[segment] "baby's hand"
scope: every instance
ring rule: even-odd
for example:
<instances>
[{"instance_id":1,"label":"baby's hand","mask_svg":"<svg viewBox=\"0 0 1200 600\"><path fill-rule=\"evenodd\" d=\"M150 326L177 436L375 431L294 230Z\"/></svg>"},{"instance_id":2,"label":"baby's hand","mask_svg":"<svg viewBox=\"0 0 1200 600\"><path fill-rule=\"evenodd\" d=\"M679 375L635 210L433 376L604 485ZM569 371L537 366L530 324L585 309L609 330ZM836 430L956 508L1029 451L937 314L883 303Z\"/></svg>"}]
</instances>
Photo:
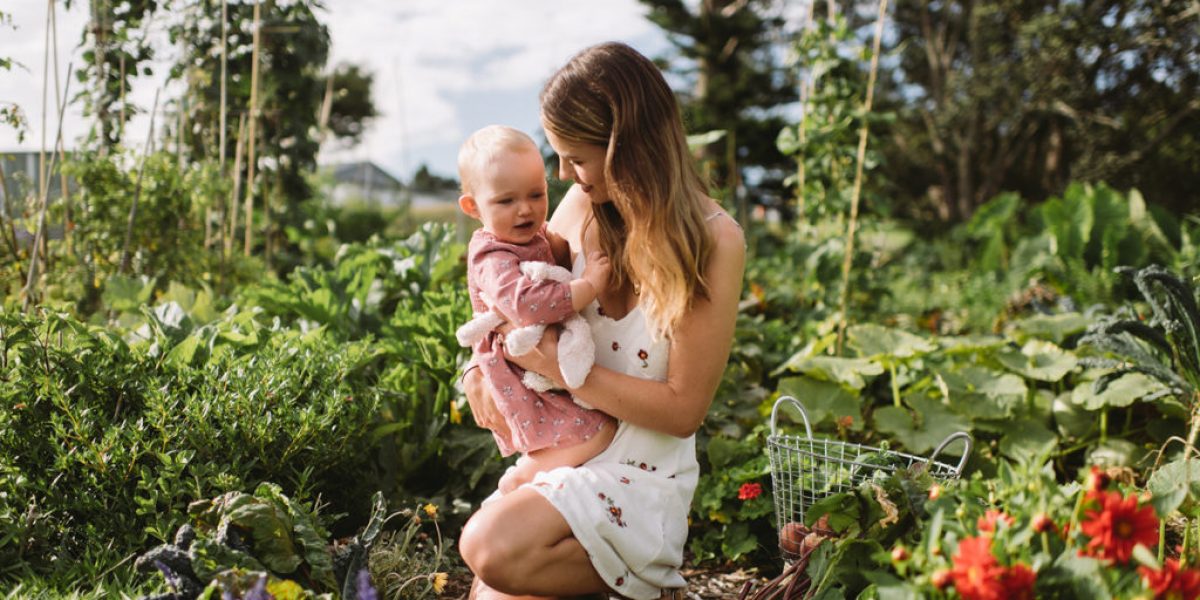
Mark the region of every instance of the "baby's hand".
<instances>
[{"instance_id":1,"label":"baby's hand","mask_svg":"<svg viewBox=\"0 0 1200 600\"><path fill-rule=\"evenodd\" d=\"M597 295L601 294L608 286L609 281L611 274L611 264L608 257L603 252L596 251L588 254L582 278L589 282L593 287Z\"/></svg>"}]
</instances>

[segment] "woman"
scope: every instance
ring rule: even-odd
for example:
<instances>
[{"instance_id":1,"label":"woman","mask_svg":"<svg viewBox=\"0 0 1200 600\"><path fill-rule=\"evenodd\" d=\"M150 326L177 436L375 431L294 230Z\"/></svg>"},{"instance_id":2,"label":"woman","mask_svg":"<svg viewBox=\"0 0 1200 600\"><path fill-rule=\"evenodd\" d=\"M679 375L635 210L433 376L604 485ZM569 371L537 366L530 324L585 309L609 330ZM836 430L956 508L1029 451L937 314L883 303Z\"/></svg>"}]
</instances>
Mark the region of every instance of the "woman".
<instances>
[{"instance_id":1,"label":"woman","mask_svg":"<svg viewBox=\"0 0 1200 600\"><path fill-rule=\"evenodd\" d=\"M551 229L569 241L577 274L588 252L603 251L611 260L612 286L582 313L591 325L597 348L596 365L582 386L571 390L579 398L621 421L610 448L578 468L565 467L537 475L533 482L486 503L464 527L459 552L477 576L472 598L502 599L521 594L549 597L611 592L635 599L680 596L684 582L679 573L687 531L687 514L698 477L694 434L704 419L722 375L731 346L745 256L742 229L706 193L690 155L675 98L654 63L624 44L606 43L583 50L551 78L541 93L542 124L560 162L559 177L575 181L549 223ZM477 423L488 428L502 423L476 369L464 376L468 399ZM539 349L513 361L522 367L560 379L554 336L547 335Z\"/></svg>"}]
</instances>

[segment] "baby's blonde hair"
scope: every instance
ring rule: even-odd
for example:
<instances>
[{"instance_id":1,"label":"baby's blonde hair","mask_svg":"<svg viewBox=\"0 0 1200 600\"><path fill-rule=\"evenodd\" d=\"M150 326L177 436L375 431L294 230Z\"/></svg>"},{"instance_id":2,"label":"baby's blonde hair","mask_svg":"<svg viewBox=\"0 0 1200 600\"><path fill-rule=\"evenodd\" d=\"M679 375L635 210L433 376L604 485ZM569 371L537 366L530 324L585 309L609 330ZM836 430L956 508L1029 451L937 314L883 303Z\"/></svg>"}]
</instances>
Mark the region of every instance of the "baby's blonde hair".
<instances>
[{"instance_id":1,"label":"baby's blonde hair","mask_svg":"<svg viewBox=\"0 0 1200 600\"><path fill-rule=\"evenodd\" d=\"M514 128L501 125L489 125L478 130L469 136L461 146L458 155L458 168L461 185L461 193L465 195L473 195L479 174L488 163L504 152L530 151L538 153L538 147L530 136Z\"/></svg>"}]
</instances>

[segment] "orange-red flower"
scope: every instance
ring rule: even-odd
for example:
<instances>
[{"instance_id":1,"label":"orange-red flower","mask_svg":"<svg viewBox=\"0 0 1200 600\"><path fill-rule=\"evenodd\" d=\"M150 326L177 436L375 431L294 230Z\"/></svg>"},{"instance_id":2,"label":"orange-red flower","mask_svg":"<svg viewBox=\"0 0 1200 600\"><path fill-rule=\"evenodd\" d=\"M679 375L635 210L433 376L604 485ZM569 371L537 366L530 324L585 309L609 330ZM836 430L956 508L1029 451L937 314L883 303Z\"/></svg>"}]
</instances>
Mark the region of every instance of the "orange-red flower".
<instances>
[{"instance_id":1,"label":"orange-red flower","mask_svg":"<svg viewBox=\"0 0 1200 600\"><path fill-rule=\"evenodd\" d=\"M1194 569L1182 569L1178 559L1167 559L1162 569L1157 570L1142 566L1137 569L1142 575L1147 588L1153 591L1155 600L1194 600L1200 597L1200 570Z\"/></svg>"},{"instance_id":2,"label":"orange-red flower","mask_svg":"<svg viewBox=\"0 0 1200 600\"><path fill-rule=\"evenodd\" d=\"M1005 570L998 563L990 549L991 541L990 537L969 537L961 540L952 561L953 565L950 575L956 590L966 600L1003 600L1004 588L999 578Z\"/></svg>"},{"instance_id":3,"label":"orange-red flower","mask_svg":"<svg viewBox=\"0 0 1200 600\"><path fill-rule=\"evenodd\" d=\"M983 516L977 520L977 528L981 534L985 534L989 536L995 533L997 526L1000 521L1004 522L1006 526L1011 526L1014 522L1014 518L1000 511L995 509L988 509Z\"/></svg>"},{"instance_id":4,"label":"orange-red flower","mask_svg":"<svg viewBox=\"0 0 1200 600\"><path fill-rule=\"evenodd\" d=\"M1134 546L1140 543L1149 547L1157 543L1159 523L1152 506L1138 507L1138 499L1135 494L1124 498L1119 492L1094 491L1094 498L1097 508L1090 509L1085 514L1086 520L1080 523L1080 531L1091 538L1086 547L1087 554L1123 564L1130 560Z\"/></svg>"},{"instance_id":5,"label":"orange-red flower","mask_svg":"<svg viewBox=\"0 0 1200 600\"><path fill-rule=\"evenodd\" d=\"M745 483L739 488L738 497L739 499L744 501L756 498L762 494L762 486L758 483Z\"/></svg>"},{"instance_id":6,"label":"orange-red flower","mask_svg":"<svg viewBox=\"0 0 1200 600\"><path fill-rule=\"evenodd\" d=\"M1005 571L1001 576L1001 583L1004 589L1004 597L1010 600L1031 600L1035 599L1034 588L1037 574L1024 564L1018 563Z\"/></svg>"}]
</instances>

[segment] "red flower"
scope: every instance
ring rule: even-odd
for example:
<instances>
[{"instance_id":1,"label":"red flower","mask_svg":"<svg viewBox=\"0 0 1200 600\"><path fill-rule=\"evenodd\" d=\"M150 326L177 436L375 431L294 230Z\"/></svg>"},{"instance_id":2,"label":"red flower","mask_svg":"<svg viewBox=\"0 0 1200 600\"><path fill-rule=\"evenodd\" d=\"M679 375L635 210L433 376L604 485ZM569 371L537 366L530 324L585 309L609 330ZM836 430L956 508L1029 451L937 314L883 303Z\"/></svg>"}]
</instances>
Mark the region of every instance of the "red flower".
<instances>
[{"instance_id":1,"label":"red flower","mask_svg":"<svg viewBox=\"0 0 1200 600\"><path fill-rule=\"evenodd\" d=\"M1004 588L1000 579L1005 569L998 564L990 549L991 541L989 537L969 537L961 540L953 560L953 567L950 574L956 590L966 600L1002 600L1004 596Z\"/></svg>"},{"instance_id":2,"label":"red flower","mask_svg":"<svg viewBox=\"0 0 1200 600\"><path fill-rule=\"evenodd\" d=\"M1031 600L1035 599L1034 586L1036 579L1036 574L1027 565L1018 563L1006 570L1001 576L1001 583L1004 589L1004 597L1011 600Z\"/></svg>"},{"instance_id":3,"label":"red flower","mask_svg":"<svg viewBox=\"0 0 1200 600\"><path fill-rule=\"evenodd\" d=\"M1086 520L1080 523L1080 531L1091 538L1086 547L1087 554L1122 564L1129 562L1134 547L1139 543L1150 547L1157 543L1159 522L1151 506L1137 507L1138 499L1135 494L1125 498L1118 492L1094 491L1094 497L1099 509L1090 509L1085 514Z\"/></svg>"},{"instance_id":4,"label":"red flower","mask_svg":"<svg viewBox=\"0 0 1200 600\"><path fill-rule=\"evenodd\" d=\"M1057 531L1057 526L1046 513L1039 513L1033 517L1032 522L1033 531L1040 533Z\"/></svg>"},{"instance_id":5,"label":"red flower","mask_svg":"<svg viewBox=\"0 0 1200 600\"><path fill-rule=\"evenodd\" d=\"M988 509L983 516L977 520L977 528L981 534L992 535L997 529L998 522L1003 521L1006 526L1011 526L1014 522L1014 518L996 509Z\"/></svg>"},{"instance_id":6,"label":"red flower","mask_svg":"<svg viewBox=\"0 0 1200 600\"><path fill-rule=\"evenodd\" d=\"M1157 571L1144 566L1139 567L1138 571L1142 574L1146 587L1153 591L1155 599L1194 600L1200 597L1200 570L1193 569L1181 570L1179 559L1167 559L1163 568Z\"/></svg>"},{"instance_id":7,"label":"red flower","mask_svg":"<svg viewBox=\"0 0 1200 600\"><path fill-rule=\"evenodd\" d=\"M762 494L762 486L758 483L745 483L739 488L738 497L739 499L745 501L756 498Z\"/></svg>"}]
</instances>

